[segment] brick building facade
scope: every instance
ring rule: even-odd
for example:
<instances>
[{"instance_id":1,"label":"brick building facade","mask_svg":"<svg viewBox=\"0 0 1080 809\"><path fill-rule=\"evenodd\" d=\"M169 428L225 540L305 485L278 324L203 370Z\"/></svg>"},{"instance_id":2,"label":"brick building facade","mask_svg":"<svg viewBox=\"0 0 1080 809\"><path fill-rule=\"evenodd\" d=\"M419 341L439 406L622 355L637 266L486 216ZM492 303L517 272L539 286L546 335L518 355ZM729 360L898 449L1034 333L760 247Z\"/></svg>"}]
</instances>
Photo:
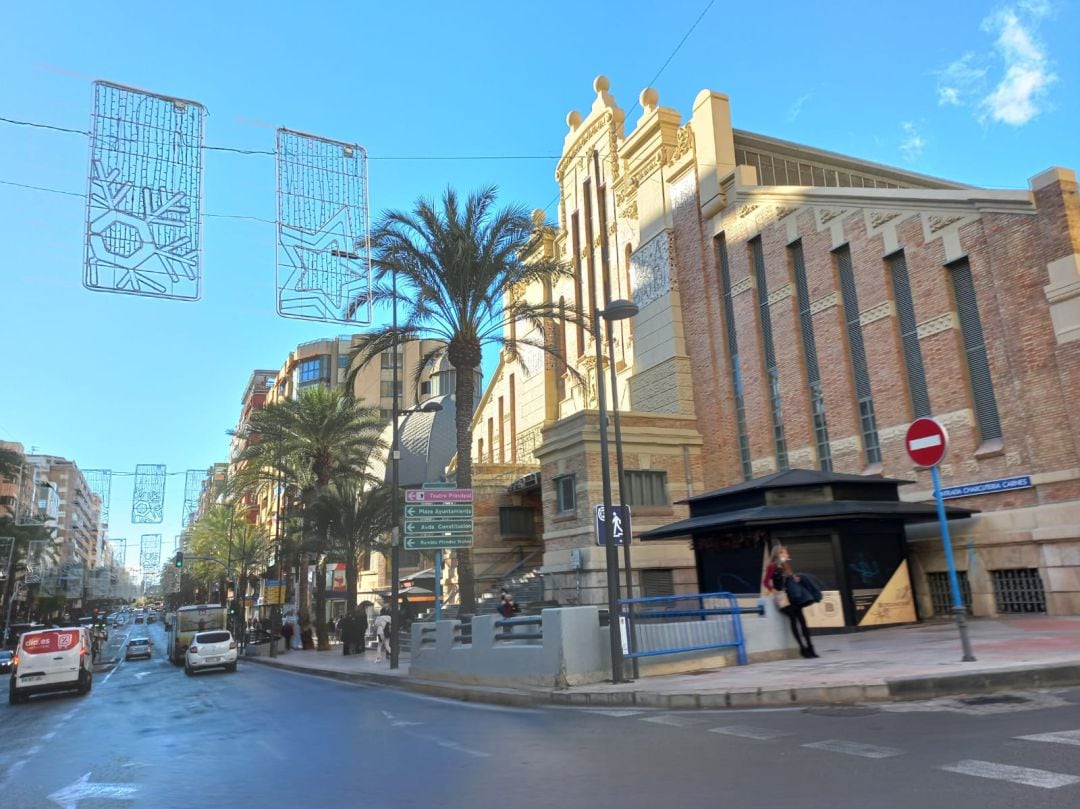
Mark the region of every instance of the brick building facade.
<instances>
[{"instance_id":1,"label":"brick building facade","mask_svg":"<svg viewBox=\"0 0 1080 809\"><path fill-rule=\"evenodd\" d=\"M574 268L574 278L521 292L574 303L587 312L608 300L632 296L640 313L615 325L615 358L628 470L663 473L666 503L635 508L635 534L684 515L677 499L792 467L911 479L901 497L922 502L931 498L929 473L911 468L902 438L913 418L932 414L950 430L951 448L941 470L944 486L979 514L953 528L953 542L975 614L1044 610L1056 614L1080 614L1080 409L1072 403L1080 389L1080 204L1074 172L1054 168L1037 175L1024 192L970 187L732 128L728 97L702 90L686 123L649 88L640 95L642 114L631 129L601 76L589 115L572 114L556 176L560 186L559 222L546 249ZM521 401L521 369L502 363L474 421L475 459L516 461L501 446L532 430L540 434L529 459L540 477L544 564L553 592L598 588L586 601L601 601L602 559L591 538L591 506L599 501L593 348L587 329L549 324L562 362L545 361L542 381L533 381L543 403L506 408L505 402ZM944 561L936 524L907 529L913 584L922 617L938 611ZM685 541L638 546L636 572L668 568L674 589L692 589L693 560ZM573 474L575 509L561 510L560 479ZM966 496L962 487L1006 479L999 491Z\"/></svg>"}]
</instances>

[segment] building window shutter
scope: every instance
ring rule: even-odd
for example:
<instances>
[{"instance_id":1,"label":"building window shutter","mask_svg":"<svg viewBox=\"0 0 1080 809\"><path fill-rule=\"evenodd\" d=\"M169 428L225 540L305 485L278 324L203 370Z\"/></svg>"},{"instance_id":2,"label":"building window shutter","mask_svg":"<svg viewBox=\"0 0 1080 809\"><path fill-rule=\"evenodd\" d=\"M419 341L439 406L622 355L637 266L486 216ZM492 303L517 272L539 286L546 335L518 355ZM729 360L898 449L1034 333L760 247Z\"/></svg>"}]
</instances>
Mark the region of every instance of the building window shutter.
<instances>
[{"instance_id":1,"label":"building window shutter","mask_svg":"<svg viewBox=\"0 0 1080 809\"><path fill-rule=\"evenodd\" d=\"M734 397L736 423L741 467L744 480L750 480L753 476L748 434L746 424L745 409L739 364L738 345L731 288L726 238L722 234L716 238L716 247L726 330L726 337Z\"/></svg>"},{"instance_id":2,"label":"building window shutter","mask_svg":"<svg viewBox=\"0 0 1080 809\"><path fill-rule=\"evenodd\" d=\"M969 379L973 395L981 442L1002 438L1002 431L976 298L973 278L968 260L964 259L951 267L950 271L963 342Z\"/></svg>"},{"instance_id":3,"label":"building window shutter","mask_svg":"<svg viewBox=\"0 0 1080 809\"><path fill-rule=\"evenodd\" d=\"M788 246L794 272L802 342L807 373L811 411L820 469L824 471L832 471L833 467L825 411L825 404L820 376L813 325L813 316L811 311L801 239Z\"/></svg>"},{"instance_id":4,"label":"building window shutter","mask_svg":"<svg viewBox=\"0 0 1080 809\"><path fill-rule=\"evenodd\" d=\"M901 250L888 257L887 262L891 277L905 363L908 389L913 415L917 417L931 417L931 407L917 330L917 326L905 255Z\"/></svg>"},{"instance_id":5,"label":"building window shutter","mask_svg":"<svg viewBox=\"0 0 1080 809\"><path fill-rule=\"evenodd\" d=\"M759 236L750 242L753 269L756 277L758 299L760 315L760 324L765 358L766 374L768 378L768 388L777 466L781 470L786 470L789 466L783 422L781 387L774 347L762 240Z\"/></svg>"},{"instance_id":6,"label":"building window shutter","mask_svg":"<svg viewBox=\"0 0 1080 809\"><path fill-rule=\"evenodd\" d=\"M860 425L868 465L880 463L882 459L873 400L860 319L860 314L850 249L846 245L834 251L840 281L852 368L855 384Z\"/></svg>"}]
</instances>

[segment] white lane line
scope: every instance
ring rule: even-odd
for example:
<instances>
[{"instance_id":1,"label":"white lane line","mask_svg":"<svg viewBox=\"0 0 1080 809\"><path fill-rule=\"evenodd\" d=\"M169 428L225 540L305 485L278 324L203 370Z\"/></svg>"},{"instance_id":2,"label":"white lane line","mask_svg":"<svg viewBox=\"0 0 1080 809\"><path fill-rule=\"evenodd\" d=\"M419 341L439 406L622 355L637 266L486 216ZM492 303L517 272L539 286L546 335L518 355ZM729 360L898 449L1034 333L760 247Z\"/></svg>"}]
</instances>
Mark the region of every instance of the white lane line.
<instances>
[{"instance_id":1,"label":"white lane line","mask_svg":"<svg viewBox=\"0 0 1080 809\"><path fill-rule=\"evenodd\" d=\"M1062 731L1013 737L1020 740L1056 743L1080 746L1080 730L1071 730L1067 731Z\"/></svg>"},{"instance_id":2,"label":"white lane line","mask_svg":"<svg viewBox=\"0 0 1080 809\"><path fill-rule=\"evenodd\" d=\"M423 722L415 721L398 720L391 723L391 727L398 727L419 726L424 724Z\"/></svg>"},{"instance_id":3,"label":"white lane line","mask_svg":"<svg viewBox=\"0 0 1080 809\"><path fill-rule=\"evenodd\" d=\"M25 755L30 758L36 755L40 752L40 745L35 745L25 750Z\"/></svg>"},{"instance_id":4,"label":"white lane line","mask_svg":"<svg viewBox=\"0 0 1080 809\"><path fill-rule=\"evenodd\" d=\"M768 741L793 735L795 735L791 732L767 728L739 725L726 726L713 728L708 732L763 741Z\"/></svg>"},{"instance_id":5,"label":"white lane line","mask_svg":"<svg viewBox=\"0 0 1080 809\"><path fill-rule=\"evenodd\" d=\"M406 734L416 738L431 742L441 747L454 750L474 757L481 758L491 757L492 753L489 753L468 748L456 742L431 735L407 731Z\"/></svg>"},{"instance_id":6,"label":"white lane line","mask_svg":"<svg viewBox=\"0 0 1080 809\"><path fill-rule=\"evenodd\" d=\"M42 736L42 741L49 741L56 735L56 731L50 731Z\"/></svg>"},{"instance_id":7,"label":"white lane line","mask_svg":"<svg viewBox=\"0 0 1080 809\"><path fill-rule=\"evenodd\" d=\"M391 712L384 710L380 710L386 720L392 721L395 719L395 715Z\"/></svg>"},{"instance_id":8,"label":"white lane line","mask_svg":"<svg viewBox=\"0 0 1080 809\"><path fill-rule=\"evenodd\" d=\"M951 772L995 780L1000 780L1047 789L1052 789L1080 783L1080 776L1052 772L1038 769L1014 766L979 760L964 760L951 765L942 766L940 769Z\"/></svg>"},{"instance_id":9,"label":"white lane line","mask_svg":"<svg viewBox=\"0 0 1080 809\"><path fill-rule=\"evenodd\" d=\"M647 722L674 727L689 727L695 725L700 724L703 720L689 716L676 714L664 714L659 716L649 717L642 717L639 721Z\"/></svg>"},{"instance_id":10,"label":"white lane line","mask_svg":"<svg viewBox=\"0 0 1080 809\"><path fill-rule=\"evenodd\" d=\"M619 718L640 715L644 711L636 710L604 709L590 709L586 711L586 713Z\"/></svg>"},{"instance_id":11,"label":"white lane line","mask_svg":"<svg viewBox=\"0 0 1080 809\"><path fill-rule=\"evenodd\" d=\"M817 742L803 744L802 747L874 759L888 758L902 755L904 751L898 749L867 744L842 740L825 740Z\"/></svg>"},{"instance_id":12,"label":"white lane line","mask_svg":"<svg viewBox=\"0 0 1080 809\"><path fill-rule=\"evenodd\" d=\"M60 717L62 721L66 722L71 720L79 710L77 708L69 711Z\"/></svg>"}]
</instances>

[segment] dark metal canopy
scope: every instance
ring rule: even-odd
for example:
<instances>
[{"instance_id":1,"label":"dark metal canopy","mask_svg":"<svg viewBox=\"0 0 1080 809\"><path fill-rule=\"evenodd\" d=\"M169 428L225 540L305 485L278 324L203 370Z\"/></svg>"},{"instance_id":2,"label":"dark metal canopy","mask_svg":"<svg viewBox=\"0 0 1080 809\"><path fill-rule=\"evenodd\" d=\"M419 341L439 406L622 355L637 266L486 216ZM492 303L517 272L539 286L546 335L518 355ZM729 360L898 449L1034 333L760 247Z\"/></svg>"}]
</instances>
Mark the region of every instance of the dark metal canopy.
<instances>
[{"instance_id":1,"label":"dark metal canopy","mask_svg":"<svg viewBox=\"0 0 1080 809\"><path fill-rule=\"evenodd\" d=\"M906 480L796 469L773 474L680 501L690 505L692 517L643 533L640 538L646 541L732 530L745 527L763 528L772 525L831 522L864 519L882 519L907 523L928 522L938 518L934 503L908 502L899 500L897 486L912 483ZM969 518L976 510L946 506L947 519Z\"/></svg>"}]
</instances>

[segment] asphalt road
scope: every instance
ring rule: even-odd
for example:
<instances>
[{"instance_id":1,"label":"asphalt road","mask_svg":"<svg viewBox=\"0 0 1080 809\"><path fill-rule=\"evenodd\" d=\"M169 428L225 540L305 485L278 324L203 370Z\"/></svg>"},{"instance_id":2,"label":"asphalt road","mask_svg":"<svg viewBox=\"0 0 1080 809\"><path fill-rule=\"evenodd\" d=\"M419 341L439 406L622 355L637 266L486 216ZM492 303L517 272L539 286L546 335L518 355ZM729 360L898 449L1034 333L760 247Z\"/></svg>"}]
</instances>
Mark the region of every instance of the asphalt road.
<instances>
[{"instance_id":1,"label":"asphalt road","mask_svg":"<svg viewBox=\"0 0 1080 809\"><path fill-rule=\"evenodd\" d=\"M378 809L450 807L525 809L559 806L622 809L689 806L908 809L1080 806L1080 691L1028 693L1000 698L869 707L710 712L498 708L457 703L383 688L345 684L244 663L236 674L207 672L190 679L159 656L164 646L160 625L147 628L156 643L154 660L122 662L110 674L98 673L91 695L36 698L24 706L0 706L0 806L21 809L37 807L195 807L231 805L267 807L350 806Z\"/></svg>"}]
</instances>

